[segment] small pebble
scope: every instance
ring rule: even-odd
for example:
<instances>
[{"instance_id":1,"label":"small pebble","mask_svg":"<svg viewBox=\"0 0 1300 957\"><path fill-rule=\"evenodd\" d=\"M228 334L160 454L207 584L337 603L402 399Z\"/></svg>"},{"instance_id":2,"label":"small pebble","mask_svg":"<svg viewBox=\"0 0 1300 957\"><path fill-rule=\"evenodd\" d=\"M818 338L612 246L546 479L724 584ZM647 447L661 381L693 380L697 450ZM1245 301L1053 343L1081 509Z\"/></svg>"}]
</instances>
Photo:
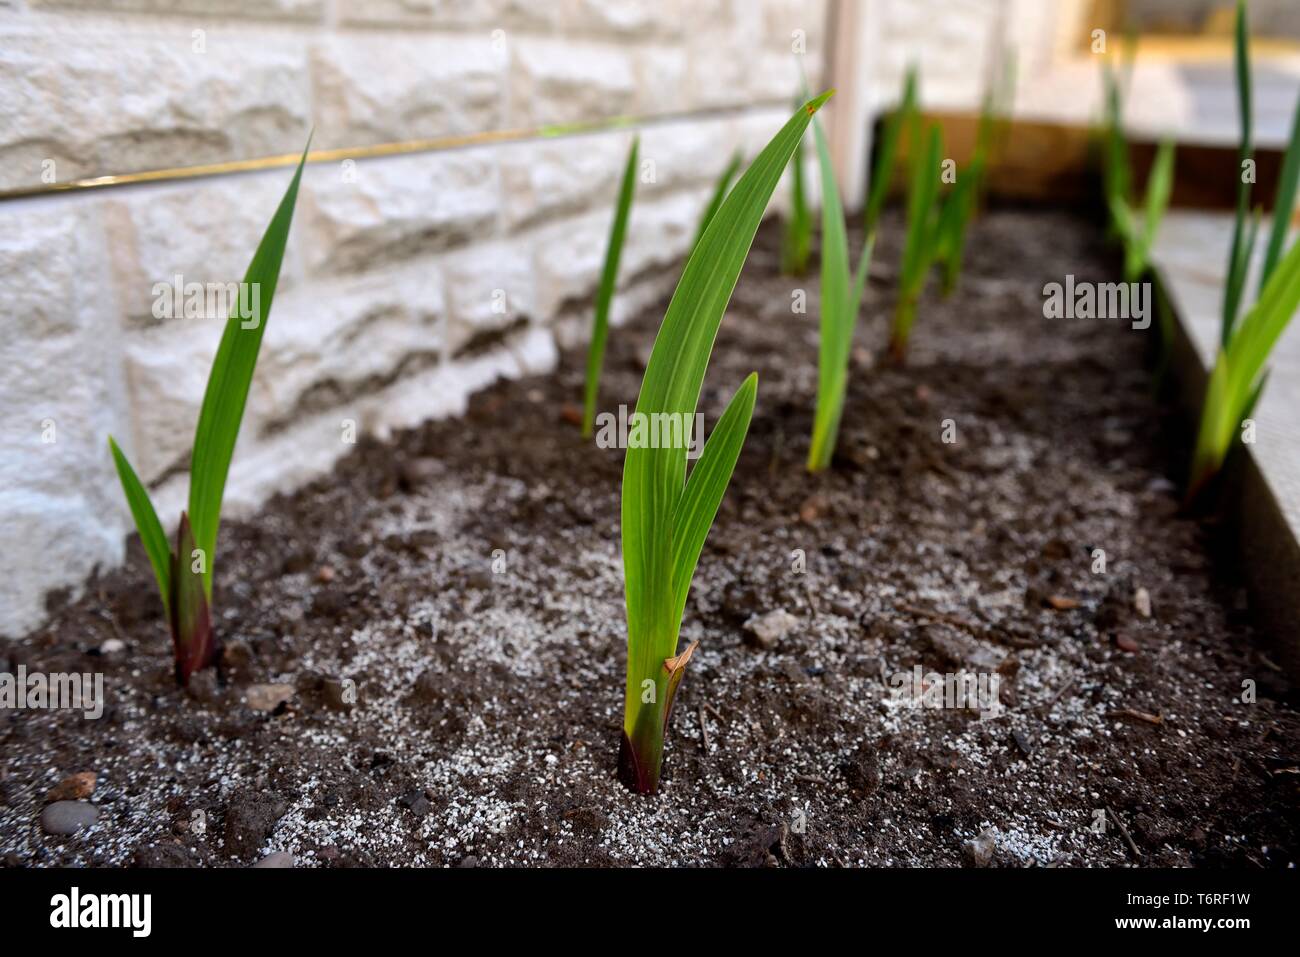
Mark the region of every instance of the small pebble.
<instances>
[{"instance_id":1,"label":"small pebble","mask_svg":"<svg viewBox=\"0 0 1300 957\"><path fill-rule=\"evenodd\" d=\"M126 647L125 642L117 638L109 638L100 645L99 649L100 655L107 656L120 653L124 651Z\"/></svg>"},{"instance_id":2,"label":"small pebble","mask_svg":"<svg viewBox=\"0 0 1300 957\"><path fill-rule=\"evenodd\" d=\"M771 650L799 624L799 619L782 608L779 608L764 615L751 617L745 624L746 642L765 650Z\"/></svg>"},{"instance_id":3,"label":"small pebble","mask_svg":"<svg viewBox=\"0 0 1300 957\"><path fill-rule=\"evenodd\" d=\"M1148 618L1152 617L1152 603L1150 595L1148 591L1145 587L1138 587L1134 595L1134 605L1135 609L1140 616L1144 618Z\"/></svg>"},{"instance_id":4,"label":"small pebble","mask_svg":"<svg viewBox=\"0 0 1300 957\"><path fill-rule=\"evenodd\" d=\"M971 840L964 842L962 846L963 858L967 866L979 868L989 867L996 845L997 829L989 827L985 829L980 835Z\"/></svg>"},{"instance_id":5,"label":"small pebble","mask_svg":"<svg viewBox=\"0 0 1300 957\"><path fill-rule=\"evenodd\" d=\"M286 852L276 852L267 856L252 866L255 868L293 868L297 864L294 855Z\"/></svg>"},{"instance_id":6,"label":"small pebble","mask_svg":"<svg viewBox=\"0 0 1300 957\"><path fill-rule=\"evenodd\" d=\"M284 684L254 684L248 686L245 692L245 700L249 707L259 712L271 712L294 696L295 690L292 685Z\"/></svg>"},{"instance_id":7,"label":"small pebble","mask_svg":"<svg viewBox=\"0 0 1300 957\"><path fill-rule=\"evenodd\" d=\"M83 801L62 800L49 805L41 812L40 821L42 828L48 835L71 835L94 824L98 818L99 812L95 806Z\"/></svg>"}]
</instances>

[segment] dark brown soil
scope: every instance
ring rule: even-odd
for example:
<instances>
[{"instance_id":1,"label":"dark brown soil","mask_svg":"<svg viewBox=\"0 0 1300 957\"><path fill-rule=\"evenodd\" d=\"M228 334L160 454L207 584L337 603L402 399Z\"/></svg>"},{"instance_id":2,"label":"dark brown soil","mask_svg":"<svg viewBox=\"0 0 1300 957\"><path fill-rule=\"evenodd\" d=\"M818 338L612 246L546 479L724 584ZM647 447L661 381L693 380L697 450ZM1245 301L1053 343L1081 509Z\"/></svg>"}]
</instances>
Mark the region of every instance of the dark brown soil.
<instances>
[{"instance_id":1,"label":"dark brown soil","mask_svg":"<svg viewBox=\"0 0 1300 957\"><path fill-rule=\"evenodd\" d=\"M582 355L566 354L559 375L500 385L478 396L467 419L436 422L386 445L364 443L327 479L222 530L215 626L228 645L224 680L208 672L186 693L173 686L169 642L147 564L136 542L128 566L90 582L85 599L58 609L48 627L0 650L0 662L50 671L104 671L110 710L97 722L63 711L0 714L0 853L9 864L250 864L273 851L291 851L303 865L994 865L1294 865L1298 856L1296 700L1270 659L1229 570L1212 561L1207 526L1177 516L1173 466L1179 429L1151 396L1143 335L1115 322L1043 318L1044 282L1110 278L1113 266L1092 225L1062 215L998 212L976 224L962 287L950 301L925 300L906 369L879 366L900 239L895 221L884 239L859 334L838 457L833 471L813 479L804 470L816 378L817 280L777 277L777 230L762 231L718 341L701 405L711 424L746 373L760 370L759 406L735 477L699 566L681 637L701 641L677 701L661 794L637 798L616 783L625 635L617 524L622 451L584 444L561 412L580 395ZM1003 713L907 707L888 681L919 664L925 671L998 673ZM634 399L662 305L612 333L602 390L606 409ZM38 821L48 790L70 773L96 771L99 822L76 837L46 837ZM772 649L758 647L745 622L782 608L798 622ZM269 714L243 702L250 682L293 684L294 697ZM345 677L358 686L356 707L330 705ZM792 288L808 289L808 314L791 314ZM1150 594L1151 618L1137 612L1137 589ZM1106 573L1094 573L1094 549L1105 549ZM97 654L114 637L126 651ZM941 441L950 418L957 442Z\"/></svg>"}]
</instances>

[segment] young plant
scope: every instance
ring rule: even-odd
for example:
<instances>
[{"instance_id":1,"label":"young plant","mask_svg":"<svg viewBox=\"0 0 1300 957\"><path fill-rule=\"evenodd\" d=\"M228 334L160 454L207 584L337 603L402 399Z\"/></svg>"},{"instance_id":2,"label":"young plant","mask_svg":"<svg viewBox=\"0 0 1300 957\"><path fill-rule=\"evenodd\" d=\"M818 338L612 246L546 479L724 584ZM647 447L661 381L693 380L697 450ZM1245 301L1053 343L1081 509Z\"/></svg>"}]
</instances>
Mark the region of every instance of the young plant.
<instances>
[{"instance_id":1,"label":"young plant","mask_svg":"<svg viewBox=\"0 0 1300 957\"><path fill-rule=\"evenodd\" d=\"M864 228L869 239L874 238L881 213L891 184L894 167L903 130L912 128L916 112L917 94L917 72L914 66L908 69L905 75L903 88L897 108L891 112L882 125L881 140L872 170L868 200L864 215Z\"/></svg>"},{"instance_id":2,"label":"young plant","mask_svg":"<svg viewBox=\"0 0 1300 957\"><path fill-rule=\"evenodd\" d=\"M807 200L803 159L803 148L801 142L797 147L790 161L792 180L791 208L789 216L784 220L781 254L781 270L788 275L804 275L811 252L811 241L813 225L812 214Z\"/></svg>"},{"instance_id":3,"label":"young plant","mask_svg":"<svg viewBox=\"0 0 1300 957\"><path fill-rule=\"evenodd\" d=\"M889 355L893 361L901 363L905 358L918 302L927 276L937 254L938 236L936 212L941 171L942 133L937 125L931 125L923 151L917 152L920 122L918 118L914 122L913 147L907 208L907 232L900 271L898 299L889 342Z\"/></svg>"},{"instance_id":4,"label":"young plant","mask_svg":"<svg viewBox=\"0 0 1300 957\"><path fill-rule=\"evenodd\" d=\"M622 538L628 630L628 659L623 730L618 764L620 780L638 793L653 794L659 786L665 735L674 697L696 644L677 652L681 622L695 567L739 455L756 399L757 375L752 373L737 391L718 422L688 478L686 473L687 453L684 441L635 443L626 452L622 491ZM725 199L690 256L657 335L635 409L638 420L653 424L677 422L681 439L687 433L681 423L692 422L716 333L768 202L816 110L831 96L829 91L803 105L757 157Z\"/></svg>"},{"instance_id":5,"label":"young plant","mask_svg":"<svg viewBox=\"0 0 1300 957\"><path fill-rule=\"evenodd\" d=\"M1108 199L1114 229L1120 238L1124 252L1124 279L1130 283L1139 281L1149 267L1150 255L1159 226L1168 205L1174 179L1174 143L1170 140L1163 140L1159 146L1147 180L1143 214L1140 221L1136 212L1130 205L1127 199L1112 195Z\"/></svg>"},{"instance_id":6,"label":"young plant","mask_svg":"<svg viewBox=\"0 0 1300 957\"><path fill-rule=\"evenodd\" d=\"M1131 200L1131 184L1132 178L1128 145L1123 130L1123 100L1120 82L1108 62L1102 60L1104 118L1101 136L1101 154L1103 197L1110 215L1109 228L1112 235L1117 235L1118 230L1113 211L1121 204L1127 206Z\"/></svg>"},{"instance_id":7,"label":"young plant","mask_svg":"<svg viewBox=\"0 0 1300 957\"><path fill-rule=\"evenodd\" d=\"M827 141L820 121L814 118L814 136L818 156L822 195L821 303L819 344L818 392L807 467L810 472L818 472L830 466L836 443L847 387L850 350L875 238L874 228L869 228L854 276L850 280L846 225Z\"/></svg>"},{"instance_id":8,"label":"young plant","mask_svg":"<svg viewBox=\"0 0 1300 957\"><path fill-rule=\"evenodd\" d=\"M962 269L969 225L979 204L988 169L992 161L995 145L1002 135L1006 116L1010 116L1014 85L1014 61L1009 58L1004 64L1001 84L994 83L985 95L978 124L975 148L967 169L960 175L956 184L943 201L937 226L936 259L942 270L941 293L946 299L955 291Z\"/></svg>"},{"instance_id":9,"label":"young plant","mask_svg":"<svg viewBox=\"0 0 1300 957\"><path fill-rule=\"evenodd\" d=\"M305 150L289 185L260 242L244 277L245 287L258 291L251 299L256 312L250 319L235 312L228 318L209 377L197 425L192 454L188 510L181 513L175 551L171 549L149 495L113 438L108 441L129 507L154 572L173 639L176 679L184 687L194 672L214 662L219 645L211 628L213 567L223 493L265 327L275 293L306 154Z\"/></svg>"},{"instance_id":10,"label":"young plant","mask_svg":"<svg viewBox=\"0 0 1300 957\"><path fill-rule=\"evenodd\" d=\"M1293 117L1291 135L1279 179L1269 241L1260 271L1258 301L1238 322L1236 315L1257 233L1259 212L1246 227L1240 191L1232 246L1230 250L1223 319L1225 340L1220 346L1205 396L1188 485L1187 502L1190 506L1200 498L1220 470L1241 434L1242 424L1252 414L1269 375L1265 366L1272 349L1300 306L1300 242L1282 255L1294 207L1300 171L1300 98ZM1244 4L1239 4L1237 26L1239 83L1249 83L1249 55L1245 37ZM1241 157L1250 155L1248 113L1243 119ZM1249 110L1249 92L1241 98L1242 109Z\"/></svg>"},{"instance_id":11,"label":"young plant","mask_svg":"<svg viewBox=\"0 0 1300 957\"><path fill-rule=\"evenodd\" d=\"M1195 503L1221 469L1228 454L1238 439L1244 420L1250 417L1267 380L1266 362L1273 347L1300 306L1300 243L1296 243L1278 264L1267 280L1258 301L1235 326L1227 348L1220 349L1207 387L1188 486L1187 503Z\"/></svg>"},{"instance_id":12,"label":"young plant","mask_svg":"<svg viewBox=\"0 0 1300 957\"><path fill-rule=\"evenodd\" d=\"M697 246L704 233L726 196L742 162L742 156L738 149L717 180L714 192L702 216L695 235L691 245L692 250Z\"/></svg>"},{"instance_id":13,"label":"young plant","mask_svg":"<svg viewBox=\"0 0 1300 957\"><path fill-rule=\"evenodd\" d=\"M619 265L634 193L639 145L639 136L632 143L621 183L615 215L611 228L601 279L598 289L587 361L582 432L585 439L592 436L601 373L608 334L609 313L616 284Z\"/></svg>"},{"instance_id":14,"label":"young plant","mask_svg":"<svg viewBox=\"0 0 1300 957\"><path fill-rule=\"evenodd\" d=\"M942 272L941 294L947 299L955 290L964 260L967 231L974 212L979 192L979 183L985 170L985 159L976 152L968 169L959 176L957 182L941 202L935 229L935 260Z\"/></svg>"}]
</instances>

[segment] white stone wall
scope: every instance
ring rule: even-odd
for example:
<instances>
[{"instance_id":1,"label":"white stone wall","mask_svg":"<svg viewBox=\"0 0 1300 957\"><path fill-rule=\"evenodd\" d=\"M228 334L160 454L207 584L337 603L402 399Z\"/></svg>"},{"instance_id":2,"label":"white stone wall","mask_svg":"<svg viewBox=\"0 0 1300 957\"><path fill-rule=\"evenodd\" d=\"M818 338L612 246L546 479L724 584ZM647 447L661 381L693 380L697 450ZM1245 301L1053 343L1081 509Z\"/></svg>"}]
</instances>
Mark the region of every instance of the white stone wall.
<instances>
[{"instance_id":1,"label":"white stone wall","mask_svg":"<svg viewBox=\"0 0 1300 957\"><path fill-rule=\"evenodd\" d=\"M638 187L614 321L670 288L713 182L738 145L751 157L788 116L795 80L790 33L805 30L812 81L820 77L826 0L0 0L0 191L37 187L50 160L59 181L286 154L300 149L314 124L316 148L352 148L422 138L634 115L674 117L642 127L642 158L654 161L656 182ZM552 368L559 343L585 334L630 128L579 136L500 143L308 167L227 490L227 514L246 513L269 495L320 475L351 447L341 441L343 419L374 435L462 410L469 395L498 378ZM111 432L154 493L164 523L174 523L186 496L188 452L221 321L153 318L153 285L180 274L189 282L237 282L290 175L282 169L0 201L0 298L6 314L0 364L0 633L21 634L42 621L45 593L121 561L131 524L105 443ZM496 289L506 295L506 314L491 309Z\"/></svg>"}]
</instances>

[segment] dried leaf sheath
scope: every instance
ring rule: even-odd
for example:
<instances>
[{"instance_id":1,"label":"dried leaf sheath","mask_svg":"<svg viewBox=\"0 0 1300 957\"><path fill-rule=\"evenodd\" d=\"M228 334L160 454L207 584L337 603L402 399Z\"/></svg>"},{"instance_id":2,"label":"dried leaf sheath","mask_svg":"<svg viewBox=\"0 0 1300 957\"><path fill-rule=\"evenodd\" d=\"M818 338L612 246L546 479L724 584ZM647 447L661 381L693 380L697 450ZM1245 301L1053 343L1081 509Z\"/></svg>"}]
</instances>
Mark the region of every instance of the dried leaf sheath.
<instances>
[{"instance_id":1,"label":"dried leaf sheath","mask_svg":"<svg viewBox=\"0 0 1300 957\"><path fill-rule=\"evenodd\" d=\"M207 561L199 556L187 513L182 513L177 536L177 549L173 557L171 581L170 622L175 653L175 669L177 682L184 687L194 673L214 662L217 648L211 624L210 609L204 585L203 568Z\"/></svg>"}]
</instances>

